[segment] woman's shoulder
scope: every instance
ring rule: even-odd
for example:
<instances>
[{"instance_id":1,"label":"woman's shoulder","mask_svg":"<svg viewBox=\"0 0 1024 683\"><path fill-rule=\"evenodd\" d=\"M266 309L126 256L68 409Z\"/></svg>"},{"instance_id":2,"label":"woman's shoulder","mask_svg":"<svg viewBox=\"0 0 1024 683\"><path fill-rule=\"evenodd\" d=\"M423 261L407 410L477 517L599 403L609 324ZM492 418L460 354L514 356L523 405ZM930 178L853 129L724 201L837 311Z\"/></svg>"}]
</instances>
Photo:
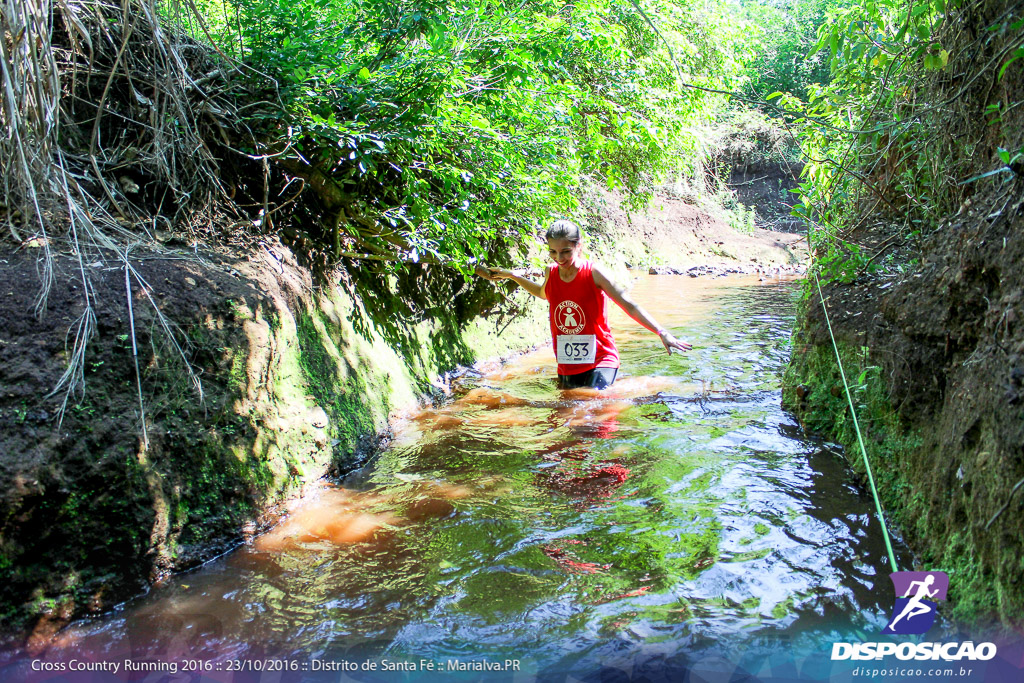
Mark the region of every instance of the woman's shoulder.
<instances>
[{"instance_id":1,"label":"woman's shoulder","mask_svg":"<svg viewBox=\"0 0 1024 683\"><path fill-rule=\"evenodd\" d=\"M599 278L607 279L607 270L599 263L595 261L589 260L586 263L587 272L592 275L591 276Z\"/></svg>"},{"instance_id":2,"label":"woman's shoulder","mask_svg":"<svg viewBox=\"0 0 1024 683\"><path fill-rule=\"evenodd\" d=\"M605 291L614 290L618 291L619 289L614 277L602 266L595 262L591 264L590 271L591 278L597 287Z\"/></svg>"}]
</instances>

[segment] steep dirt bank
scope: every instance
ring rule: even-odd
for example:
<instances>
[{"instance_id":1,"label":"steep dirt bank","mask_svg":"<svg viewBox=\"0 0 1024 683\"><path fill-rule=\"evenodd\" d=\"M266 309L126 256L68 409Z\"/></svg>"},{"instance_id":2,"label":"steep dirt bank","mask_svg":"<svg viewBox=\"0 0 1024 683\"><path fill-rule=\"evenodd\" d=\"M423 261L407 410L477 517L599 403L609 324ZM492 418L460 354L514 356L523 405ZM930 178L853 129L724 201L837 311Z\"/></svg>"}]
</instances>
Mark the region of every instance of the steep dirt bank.
<instances>
[{"instance_id":1,"label":"steep dirt bank","mask_svg":"<svg viewBox=\"0 0 1024 683\"><path fill-rule=\"evenodd\" d=\"M920 122L897 137L877 139L877 153L865 147L850 183L865 190L862 201L848 206L851 221L834 235L824 230L812 236L822 273L834 280L824 291L866 436L866 445L886 508L924 567L950 573L949 602L942 613L965 622L996 622L1024 633L1024 267L1024 81L1016 54L1024 29L1017 19L1020 7L1006 0L983 0L952 7L932 38L942 44L948 64L916 74L906 82L908 109L879 110L883 127L889 118ZM816 291L810 290L799 320L785 399L809 423L845 444L856 469L860 458Z\"/></svg>"},{"instance_id":2,"label":"steep dirt bank","mask_svg":"<svg viewBox=\"0 0 1024 683\"><path fill-rule=\"evenodd\" d=\"M590 201L590 230L599 237L606 237L615 247L614 261L627 263L633 267L654 268L665 272L684 271L695 266L705 266L707 271L794 273L803 272L807 256L805 235L756 228L740 231L731 226L722 218L709 213L699 206L666 190L655 195L645 209L631 212L624 208L618 195L606 192L596 192Z\"/></svg>"},{"instance_id":3,"label":"steep dirt bank","mask_svg":"<svg viewBox=\"0 0 1024 683\"><path fill-rule=\"evenodd\" d=\"M736 195L736 200L747 207L753 207L756 215L756 226L778 230L791 230L803 233L804 228L800 220L793 217L791 211L798 197L792 191L798 188L800 175L804 165L800 162L788 163L765 160L757 160L752 163L733 166L728 181L728 187Z\"/></svg>"},{"instance_id":4,"label":"steep dirt bank","mask_svg":"<svg viewBox=\"0 0 1024 683\"><path fill-rule=\"evenodd\" d=\"M1004 205L1001 215L968 208L924 243L920 265L899 277L863 277L849 284L831 284L824 292L848 378L852 381L868 451L886 510L919 557L921 567L949 572L951 615L966 622L999 620L1008 627L1024 631L1024 462L1024 268L1024 220L1020 195L1001 189L973 202L983 207ZM845 444L855 470L863 471L817 293L807 301L795 336L794 355L785 398L812 428L824 431Z\"/></svg>"},{"instance_id":5,"label":"steep dirt bank","mask_svg":"<svg viewBox=\"0 0 1024 683\"><path fill-rule=\"evenodd\" d=\"M71 617L105 609L162 576L206 560L259 531L275 516L275 505L319 477L353 467L386 429L389 413L431 393L431 380L456 365L531 345L538 336L537 317L525 316L496 336L493 321L464 322L477 290L458 279L415 266L404 283L392 277L390 291L352 282L314 288L308 271L297 264L288 249L277 243L242 259L184 254L145 254L134 262L146 285L131 279L132 311L127 307L125 272L115 254L89 260L97 326L84 358L85 392L72 397L59 427L55 419L63 395L48 396L65 370L74 343L67 330L82 312L81 277L71 255L59 255L48 315L33 317L38 250L24 249L3 255L0 362L0 623L30 627L43 639ZM151 299L177 328L176 338L202 385L201 397L161 327ZM444 296L447 305L416 313L402 294L414 291ZM148 444L143 443L130 325L134 318Z\"/></svg>"}]
</instances>

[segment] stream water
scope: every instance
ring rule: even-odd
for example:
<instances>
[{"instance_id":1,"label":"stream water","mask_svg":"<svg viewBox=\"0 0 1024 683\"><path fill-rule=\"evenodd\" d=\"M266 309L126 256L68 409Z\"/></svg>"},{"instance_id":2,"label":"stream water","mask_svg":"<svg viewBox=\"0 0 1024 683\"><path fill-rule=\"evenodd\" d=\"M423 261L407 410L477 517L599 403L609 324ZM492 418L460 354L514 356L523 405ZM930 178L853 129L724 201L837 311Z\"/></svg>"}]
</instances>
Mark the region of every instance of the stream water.
<instances>
[{"instance_id":1,"label":"stream water","mask_svg":"<svg viewBox=\"0 0 1024 683\"><path fill-rule=\"evenodd\" d=\"M780 379L787 360L797 287L793 282L643 276L632 295L662 323L695 345L689 354L667 356L656 339L615 309L612 320L623 363L620 378L606 393L562 392L554 388L554 358L548 346L491 371L468 371L454 380L451 402L410 416L399 428L392 444L356 473L307 497L283 524L253 543L166 584L103 617L63 630L44 661L176 663L178 673L122 670L113 680L481 680L674 680L673 672L709 670L727 675L795 665L794 651L817 653L799 665L827 676L829 643L856 632L879 633L893 600L882 538L869 497L855 487L840 454L808 438L780 405ZM0 664L0 674L30 674L26 656ZM901 564L909 564L905 550L896 548Z\"/></svg>"}]
</instances>

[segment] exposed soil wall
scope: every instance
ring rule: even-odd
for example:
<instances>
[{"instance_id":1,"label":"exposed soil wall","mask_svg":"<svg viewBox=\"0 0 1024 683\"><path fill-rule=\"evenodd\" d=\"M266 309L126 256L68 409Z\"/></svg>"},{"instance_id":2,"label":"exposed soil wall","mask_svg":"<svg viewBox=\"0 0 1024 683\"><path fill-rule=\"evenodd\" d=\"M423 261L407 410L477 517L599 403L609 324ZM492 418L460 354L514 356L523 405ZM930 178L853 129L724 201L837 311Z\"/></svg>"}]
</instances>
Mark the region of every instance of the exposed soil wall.
<instances>
[{"instance_id":1,"label":"exposed soil wall","mask_svg":"<svg viewBox=\"0 0 1024 683\"><path fill-rule=\"evenodd\" d=\"M900 277L862 278L850 284L831 284L824 293L866 436L867 449L888 513L918 556L921 567L949 572L951 615L966 622L998 620L1008 627L1024 631L1024 450L1024 257L1024 222L1019 180L1015 189L1004 185L975 200L978 210L965 206L962 213L924 242L921 264ZM828 433L846 445L854 469L863 470L817 292L808 298L797 331L785 399L811 427ZM1003 205L1001 214L993 216L987 207Z\"/></svg>"},{"instance_id":2,"label":"exposed soil wall","mask_svg":"<svg viewBox=\"0 0 1024 683\"><path fill-rule=\"evenodd\" d=\"M733 166L728 181L728 186L734 193L738 202L755 210L757 227L801 233L804 229L802 222L790 215L797 198L793 191L798 188L800 175L803 169L803 163L797 162L792 164L775 161L760 160L750 164Z\"/></svg>"},{"instance_id":3,"label":"exposed soil wall","mask_svg":"<svg viewBox=\"0 0 1024 683\"><path fill-rule=\"evenodd\" d=\"M805 237L799 234L755 228L739 232L721 217L713 215L699 206L695 198L681 196L667 189L655 194L646 207L629 212L617 194L598 190L589 198L590 232L614 247L614 254L610 253L603 259L613 264L627 263L632 267L665 267L679 272L697 265L719 272L728 271L790 273L802 272L806 265L807 253Z\"/></svg>"},{"instance_id":4,"label":"exposed soil wall","mask_svg":"<svg viewBox=\"0 0 1024 683\"><path fill-rule=\"evenodd\" d=\"M839 240L812 240L825 258L822 270L838 278L824 292L866 432L867 449L887 510L924 567L950 573L950 606L943 612L965 622L995 622L1024 633L1024 267L1024 168L1015 151L1024 148L1024 86L1019 61L1011 58L1022 37L1017 6L1006 0L983 0L954 6L936 34L949 58L944 68L925 70L911 84L915 110L902 112L903 121L919 116L922 134L904 136L900 155L878 154L865 169L865 199ZM816 292L811 289L799 321L785 398L810 425L844 442L857 469L860 459ZM882 271L868 275L872 263Z\"/></svg>"},{"instance_id":5,"label":"exposed soil wall","mask_svg":"<svg viewBox=\"0 0 1024 683\"><path fill-rule=\"evenodd\" d=\"M417 268L403 284L390 277L391 291L351 282L314 288L308 270L298 265L287 248L276 244L241 260L224 261L214 255L148 254L134 262L148 289L132 279L131 293L148 443L143 443L124 270L115 256L90 262L97 329L85 353L85 392L72 396L59 427L55 419L63 394L48 396L66 368L73 341L67 332L84 307L77 261L66 254L55 259L57 276L46 315L33 316L39 250L25 249L6 255L2 273L0 360L0 624L32 628L42 640L73 616L105 609L168 573L201 563L259 531L275 518L275 505L321 476L350 469L375 445L392 412L432 392L431 381L453 366L534 344L544 328L538 314L524 316L497 335L492 321L466 323L460 312L475 290L448 273L433 277L428 267ZM202 397L190 381L183 360L162 330L150 298L177 328L176 337L201 383ZM416 316L401 292L418 284L448 305Z\"/></svg>"}]
</instances>

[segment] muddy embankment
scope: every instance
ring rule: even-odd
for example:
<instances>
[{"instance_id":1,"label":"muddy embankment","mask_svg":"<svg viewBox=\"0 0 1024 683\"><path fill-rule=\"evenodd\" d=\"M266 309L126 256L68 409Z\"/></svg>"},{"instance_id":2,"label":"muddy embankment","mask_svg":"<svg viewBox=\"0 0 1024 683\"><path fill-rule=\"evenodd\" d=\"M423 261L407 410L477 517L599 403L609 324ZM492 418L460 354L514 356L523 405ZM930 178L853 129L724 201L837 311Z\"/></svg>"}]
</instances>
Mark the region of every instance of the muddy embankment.
<instances>
[{"instance_id":1,"label":"muddy embankment","mask_svg":"<svg viewBox=\"0 0 1024 683\"><path fill-rule=\"evenodd\" d=\"M32 307L38 290L37 249L5 254L2 275L3 324L0 339L0 616L7 627L31 627L43 638L73 616L108 608L171 572L197 565L257 533L276 517L277 504L320 477L352 469L386 432L390 413L436 391L430 382L456 365L534 344L542 327L538 316L526 316L496 335L494 319L464 323L477 285L422 266L384 292L350 282L314 287L308 270L298 265L288 248L278 244L241 259L191 254L147 254L134 262L142 280L129 279L132 308L129 312L124 268L116 257L87 263L94 289L95 332L84 353L85 391L71 396L61 422L56 419L64 394L51 395L73 352L75 321L83 312L78 262L67 254L55 257L56 279L46 314L36 319ZM145 438L133 354L132 323L140 370ZM416 305L412 292L432 291L435 306ZM175 329L167 335L156 307Z\"/></svg>"},{"instance_id":2,"label":"muddy embankment","mask_svg":"<svg viewBox=\"0 0 1024 683\"><path fill-rule=\"evenodd\" d=\"M595 192L588 200L590 232L614 245L613 249L599 249L597 255L602 261L645 270L653 274L688 274L694 277L760 273L766 275L800 274L805 271L807 260L806 235L747 225L741 231L727 223L730 213L720 210L712 213L704 209L699 199L666 187L656 193L645 209L632 212L623 207L620 197L613 193ZM752 202L751 209L765 215L764 224L776 227L770 216L776 216L780 210L779 193L771 190L758 191L746 196ZM733 177L743 177L743 170L736 170ZM797 229L790 223L785 221L783 227Z\"/></svg>"},{"instance_id":3,"label":"muddy embankment","mask_svg":"<svg viewBox=\"0 0 1024 683\"><path fill-rule=\"evenodd\" d=\"M74 332L84 311L78 260L55 244L55 280L44 315L33 315L41 250L25 246L5 250L0 274L0 622L7 633L30 632L39 647L69 619L107 609L172 572L187 569L253 537L278 518L282 503L317 479L352 469L386 436L390 414L438 394L437 378L458 365L504 355L545 341L546 313L542 304L508 288L507 295L523 304L519 317L480 316L480 282L466 283L451 272L419 265L403 277L359 273L319 287L286 246L276 243L242 257L199 250L145 254L133 262L141 278L128 278L116 254L88 259L96 327L83 356L85 391L70 396L61 422L56 418L65 393L52 394L76 349ZM792 250L775 241L797 242L799 235L742 235L686 204L654 200L650 215L634 213L628 220L613 200L590 250L624 276L623 263L695 262L790 264ZM134 347L141 381L136 378Z\"/></svg>"},{"instance_id":4,"label":"muddy embankment","mask_svg":"<svg viewBox=\"0 0 1024 683\"><path fill-rule=\"evenodd\" d=\"M791 214L793 207L797 201L797 195L793 192L799 187L799 179L804 167L802 162L791 162L769 159L760 159L747 163L740 163L732 166L727 185L734 194L737 202L755 211L755 224L759 227L777 231L805 232L806 228L800 220Z\"/></svg>"},{"instance_id":5,"label":"muddy embankment","mask_svg":"<svg viewBox=\"0 0 1024 683\"><path fill-rule=\"evenodd\" d=\"M1020 630L1024 609L1024 498L1019 490L1024 479L1024 323L1024 244L1019 200L1013 218L987 222L969 214L927 243L921 267L904 276L827 286L824 296L854 394L869 456L885 509L919 559L919 567L949 572L952 615L966 622L998 620ZM863 472L820 302L816 295L807 301L795 336L793 365L785 400L814 428L825 431L845 444L854 469Z\"/></svg>"},{"instance_id":6,"label":"muddy embankment","mask_svg":"<svg viewBox=\"0 0 1024 683\"><path fill-rule=\"evenodd\" d=\"M917 568L946 571L950 577L949 603L941 608L944 615L965 623L994 623L1024 633L1024 208L1024 178L1019 160L1006 164L998 147L1019 150L1024 144L1024 79L1002 64L1021 36L1006 27L1010 4L995 0L965 6L942 40L950 55L949 67L922 84L921 102L955 102L955 106L924 108L922 126L936 134L912 141L909 167L890 167L908 176L929 162L945 172L931 197L908 197L904 191L885 195L893 173L872 176L890 209L868 209L845 237L876 262L891 256L891 264L873 275L862 267L853 282L827 284L824 296L856 404L871 464L887 516L917 555ZM841 442L854 469L864 471L817 291L810 288L798 321L784 399L808 425ZM909 200L935 208L940 215L935 225L908 224ZM949 74L976 74L967 85ZM1014 103L1000 117L991 114L1006 102Z\"/></svg>"},{"instance_id":7,"label":"muddy embankment","mask_svg":"<svg viewBox=\"0 0 1024 683\"><path fill-rule=\"evenodd\" d=\"M1005 216L990 222L969 210L926 243L920 267L901 277L869 279L827 286L823 293L854 399L874 475L887 515L918 557L919 568L946 571L950 576L950 608L945 614L966 622L999 620L1008 627L1024 629L1024 482L1024 268L1024 219L1019 198ZM785 401L811 427L843 442L853 469L865 475L820 301L815 292L805 303L798 323Z\"/></svg>"}]
</instances>

